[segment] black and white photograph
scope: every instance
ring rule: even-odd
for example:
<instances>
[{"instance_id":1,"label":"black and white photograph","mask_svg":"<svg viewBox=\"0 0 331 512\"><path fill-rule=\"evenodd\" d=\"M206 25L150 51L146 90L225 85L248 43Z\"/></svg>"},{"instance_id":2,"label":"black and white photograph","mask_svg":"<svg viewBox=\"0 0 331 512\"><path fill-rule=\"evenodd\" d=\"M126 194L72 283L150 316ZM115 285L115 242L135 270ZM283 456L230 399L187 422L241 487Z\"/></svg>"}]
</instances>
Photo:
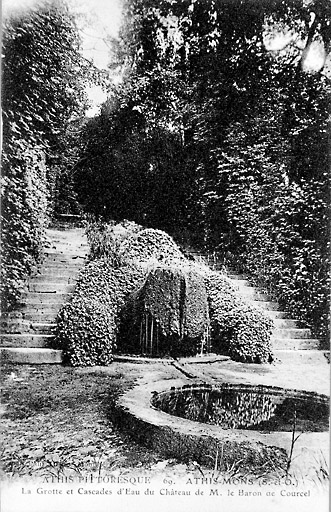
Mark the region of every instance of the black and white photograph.
<instances>
[{"instance_id":1,"label":"black and white photograph","mask_svg":"<svg viewBox=\"0 0 331 512\"><path fill-rule=\"evenodd\" d=\"M1 512L16 512L327 512L329 508L330 324L331 0L2 0L1 129L1 429Z\"/></svg>"}]
</instances>

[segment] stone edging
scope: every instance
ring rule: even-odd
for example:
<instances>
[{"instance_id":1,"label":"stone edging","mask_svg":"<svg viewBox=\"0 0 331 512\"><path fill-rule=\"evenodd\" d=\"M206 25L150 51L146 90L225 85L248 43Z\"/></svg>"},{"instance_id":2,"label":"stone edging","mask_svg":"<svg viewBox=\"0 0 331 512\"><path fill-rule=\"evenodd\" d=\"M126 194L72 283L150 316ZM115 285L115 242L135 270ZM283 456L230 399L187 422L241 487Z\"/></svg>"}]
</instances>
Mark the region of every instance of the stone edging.
<instances>
[{"instance_id":1,"label":"stone edging","mask_svg":"<svg viewBox=\"0 0 331 512\"><path fill-rule=\"evenodd\" d=\"M118 401L114 412L115 420L121 429L125 429L137 441L154 450L164 457L171 458L177 458L184 462L192 460L208 467L215 467L215 461L221 457L223 462L231 465L239 461L262 459L266 456L285 460L291 444L292 432L280 432L264 433L256 431L235 429L231 430L223 430L219 426L203 424L182 418L172 416L156 409L150 403L153 392L159 392L170 391L170 387L177 387L187 383L182 380L163 380L152 383L141 383L123 395ZM311 436L323 436L328 434L324 433L306 433L301 435L305 438L305 444L309 446Z\"/></svg>"}]
</instances>

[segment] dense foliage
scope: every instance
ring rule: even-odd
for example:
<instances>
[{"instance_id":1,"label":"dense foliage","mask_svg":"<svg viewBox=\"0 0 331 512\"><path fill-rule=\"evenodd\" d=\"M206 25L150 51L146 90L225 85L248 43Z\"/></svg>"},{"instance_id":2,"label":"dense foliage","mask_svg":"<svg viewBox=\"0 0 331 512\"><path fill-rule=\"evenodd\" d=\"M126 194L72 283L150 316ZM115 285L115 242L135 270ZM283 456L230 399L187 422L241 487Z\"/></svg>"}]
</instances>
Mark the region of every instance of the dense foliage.
<instances>
[{"instance_id":1,"label":"dense foliage","mask_svg":"<svg viewBox=\"0 0 331 512\"><path fill-rule=\"evenodd\" d=\"M79 53L80 43L75 22L64 1L45 0L41 3L35 3L33 7L8 16L4 18L2 80L3 136L2 169L2 244L1 295L3 308L11 307L18 298L25 280L41 256L44 229L49 217L53 212L57 197L64 195L59 183L61 171L69 165L70 155L68 134L83 113L86 106L84 84L91 75L90 69ZM75 201L67 192L65 202L71 204ZM68 192L70 188L63 178L64 189Z\"/></svg>"},{"instance_id":2,"label":"dense foliage","mask_svg":"<svg viewBox=\"0 0 331 512\"><path fill-rule=\"evenodd\" d=\"M329 194L326 85L325 79L305 75L296 81L297 90L291 93L292 100L296 101L296 119L284 118L284 105L290 101L289 92L274 87L270 98L270 90L265 92L265 101L254 109L255 117L235 126L228 132L222 155L219 159L220 179L227 187L226 205L228 220L228 229L226 243L228 262L251 275L255 283L275 296L289 314L313 327L315 335L327 339L329 286ZM251 155L247 166L247 152ZM284 129L285 122L292 123Z\"/></svg>"},{"instance_id":3,"label":"dense foliage","mask_svg":"<svg viewBox=\"0 0 331 512\"><path fill-rule=\"evenodd\" d=\"M120 262L119 252L122 242L127 239L131 235L137 233L143 229L143 227L133 222L125 220L121 223L111 222L107 223L102 221L97 221L93 218L90 217L86 223L86 233L88 242L90 249L90 258L93 260L100 258L105 258L112 263L114 267L118 266Z\"/></svg>"},{"instance_id":4,"label":"dense foliage","mask_svg":"<svg viewBox=\"0 0 331 512\"><path fill-rule=\"evenodd\" d=\"M236 0L230 2L154 0L127 0L122 35L117 48L118 62L125 62L123 81L104 107L101 115L87 125L82 140L82 151L76 174L78 196L86 209L104 218L128 218L176 234L186 234L193 243L218 251L227 263L252 275L255 282L275 296L287 312L312 327L315 334L326 340L328 327L328 232L329 198L327 134L330 67L327 57L330 51L331 29L331 4L325 0L306 2L300 0L248 2Z\"/></svg>"},{"instance_id":5,"label":"dense foliage","mask_svg":"<svg viewBox=\"0 0 331 512\"><path fill-rule=\"evenodd\" d=\"M121 316L121 326L118 337L118 347L120 351L151 356L176 357L192 356L209 352L208 336L209 324L209 315L206 289L203 274L198 267L190 266L175 259L169 264L160 264L150 270L145 281L141 287L130 295Z\"/></svg>"},{"instance_id":6,"label":"dense foliage","mask_svg":"<svg viewBox=\"0 0 331 512\"><path fill-rule=\"evenodd\" d=\"M75 366L107 365L112 361L114 353L178 357L213 352L230 355L234 360L259 363L271 361L270 337L272 323L263 314L240 299L226 279L220 275L212 272L206 267L186 259L170 236L160 230L144 229L134 223L125 221L117 225L93 221L87 227L88 237L92 246L91 259L81 273L71 301L63 306L58 316L55 347L63 350L65 363Z\"/></svg>"},{"instance_id":7,"label":"dense foliage","mask_svg":"<svg viewBox=\"0 0 331 512\"><path fill-rule=\"evenodd\" d=\"M70 302L62 307L58 316L57 325L57 335L54 347L64 350L64 362L73 366L84 366L107 365L112 361L114 351L116 347L116 338L118 323L118 316L120 309L123 305L124 299L137 285L142 277L143 272L133 268L132 266L115 269L110 262L103 258L89 262L80 275L74 294Z\"/></svg>"},{"instance_id":8,"label":"dense foliage","mask_svg":"<svg viewBox=\"0 0 331 512\"><path fill-rule=\"evenodd\" d=\"M119 252L122 262L132 263L139 265L146 263L153 264L171 264L175 262L183 262L185 258L177 245L171 237L166 233L160 230L150 229L143 229L137 233L133 233L120 244Z\"/></svg>"},{"instance_id":9,"label":"dense foliage","mask_svg":"<svg viewBox=\"0 0 331 512\"><path fill-rule=\"evenodd\" d=\"M211 349L217 353L229 355L233 360L254 363L262 363L271 362L272 359L270 341L273 325L272 320L266 317L261 311L240 299L231 286L222 275L215 273L208 273L206 277L207 293L209 302L211 326Z\"/></svg>"}]
</instances>

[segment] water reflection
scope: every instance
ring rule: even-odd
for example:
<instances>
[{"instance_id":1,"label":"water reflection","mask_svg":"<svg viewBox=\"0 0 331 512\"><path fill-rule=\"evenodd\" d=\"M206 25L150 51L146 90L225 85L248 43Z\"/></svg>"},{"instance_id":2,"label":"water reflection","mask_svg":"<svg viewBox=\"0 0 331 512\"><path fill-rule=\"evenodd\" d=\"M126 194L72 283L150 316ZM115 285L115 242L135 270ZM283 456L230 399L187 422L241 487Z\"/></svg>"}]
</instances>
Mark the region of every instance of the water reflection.
<instances>
[{"instance_id":1,"label":"water reflection","mask_svg":"<svg viewBox=\"0 0 331 512\"><path fill-rule=\"evenodd\" d=\"M242 386L224 385L220 387L203 386L199 388L179 389L164 393L155 394L152 400L152 406L172 415L204 423L220 426L225 429L246 429L264 431L292 431L295 416L296 430L303 431L328 431L329 406L327 397L319 395L298 394L298 396L288 396L284 393L272 391L268 392L260 387L255 388L249 387L245 390Z\"/></svg>"}]
</instances>

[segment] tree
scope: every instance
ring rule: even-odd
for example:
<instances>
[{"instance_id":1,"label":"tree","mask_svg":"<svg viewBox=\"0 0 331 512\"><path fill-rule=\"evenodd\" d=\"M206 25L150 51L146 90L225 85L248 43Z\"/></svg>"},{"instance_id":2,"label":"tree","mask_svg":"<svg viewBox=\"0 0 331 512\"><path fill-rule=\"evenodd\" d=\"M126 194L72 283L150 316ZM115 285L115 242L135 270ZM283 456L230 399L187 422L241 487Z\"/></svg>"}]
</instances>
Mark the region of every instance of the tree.
<instances>
[{"instance_id":1,"label":"tree","mask_svg":"<svg viewBox=\"0 0 331 512\"><path fill-rule=\"evenodd\" d=\"M330 47L331 4L323 0L250 1L236 0L218 2L214 0L126 0L125 23L118 49L118 58L125 62L124 79L112 109L97 121L100 130L93 143L97 153L99 136L104 143L102 150L93 161L87 143L79 169L81 184L87 174L91 184L96 176L104 189L98 211L150 222L151 226L200 234L194 241L208 249L216 249L223 255L232 254L232 263L247 271L276 297L293 316L310 324L317 334L324 336L327 328L327 226L329 187L326 177L328 168L327 145L328 100L330 91L326 55ZM319 44L323 63L315 69L307 66L315 44ZM168 221L160 211L172 216ZM129 122L139 118L139 125ZM107 160L107 173L102 167Z\"/></svg>"}]
</instances>

